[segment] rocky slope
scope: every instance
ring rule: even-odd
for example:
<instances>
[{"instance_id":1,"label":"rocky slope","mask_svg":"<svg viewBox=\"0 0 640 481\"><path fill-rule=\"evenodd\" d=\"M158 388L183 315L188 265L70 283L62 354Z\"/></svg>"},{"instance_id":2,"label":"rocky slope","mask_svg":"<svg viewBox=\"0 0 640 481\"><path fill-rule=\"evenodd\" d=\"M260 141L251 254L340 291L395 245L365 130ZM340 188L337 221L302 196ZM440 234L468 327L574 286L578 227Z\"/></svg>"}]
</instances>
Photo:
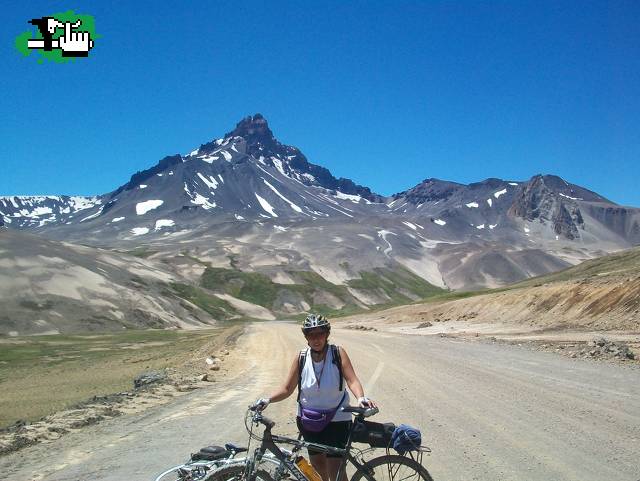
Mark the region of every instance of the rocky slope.
<instances>
[{"instance_id":1,"label":"rocky slope","mask_svg":"<svg viewBox=\"0 0 640 481\"><path fill-rule=\"evenodd\" d=\"M498 290L459 299L423 303L399 307L369 315L346 318L350 322L368 323L377 321L394 322L399 321L425 323L429 330L436 332L447 332L447 328L466 329L471 332L483 326L501 324L513 333L537 330L584 330L640 332L640 247L588 261L560 272L532 279Z\"/></svg>"},{"instance_id":2,"label":"rocky slope","mask_svg":"<svg viewBox=\"0 0 640 481\"><path fill-rule=\"evenodd\" d=\"M568 267L581 261L640 244L640 209L616 205L597 194L552 175L538 175L528 180L489 179L467 185L430 178L410 189L386 198L348 179L334 177L327 169L309 162L300 149L278 142L264 117L258 114L244 119L223 137L204 143L188 155L169 155L147 170L135 173L130 180L110 193L89 197L44 196L0 197L0 217L11 236L22 230L50 240L94 247L63 246L91 257L108 255L105 250L133 253L167 277L156 290L174 304L196 305L194 323L245 317L265 319L315 309L330 313L355 311L416 301L445 289L464 290L501 286ZM11 261L4 277L25 282L42 274ZM21 305L32 324L49 308L34 312ZM20 256L20 243L13 241L9 255ZM50 305L34 293L30 302L38 306ZM53 247L45 241L29 255ZM13 310L20 308L14 299L6 300ZM154 320L157 315L152 308L144 309ZM73 294L81 305L86 299ZM170 315L162 321L171 324Z\"/></svg>"}]
</instances>

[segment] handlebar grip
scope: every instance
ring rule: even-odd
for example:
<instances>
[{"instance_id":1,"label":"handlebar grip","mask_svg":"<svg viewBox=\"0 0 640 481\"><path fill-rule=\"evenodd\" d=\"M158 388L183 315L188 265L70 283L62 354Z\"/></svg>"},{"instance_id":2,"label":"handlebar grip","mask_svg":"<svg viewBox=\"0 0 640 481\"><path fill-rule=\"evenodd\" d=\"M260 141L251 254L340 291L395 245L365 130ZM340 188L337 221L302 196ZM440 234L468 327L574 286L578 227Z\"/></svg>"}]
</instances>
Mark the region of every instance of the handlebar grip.
<instances>
[{"instance_id":1,"label":"handlebar grip","mask_svg":"<svg viewBox=\"0 0 640 481\"><path fill-rule=\"evenodd\" d=\"M266 417L262 416L260 420L258 420L268 428L270 429L274 427L276 423L270 419Z\"/></svg>"}]
</instances>

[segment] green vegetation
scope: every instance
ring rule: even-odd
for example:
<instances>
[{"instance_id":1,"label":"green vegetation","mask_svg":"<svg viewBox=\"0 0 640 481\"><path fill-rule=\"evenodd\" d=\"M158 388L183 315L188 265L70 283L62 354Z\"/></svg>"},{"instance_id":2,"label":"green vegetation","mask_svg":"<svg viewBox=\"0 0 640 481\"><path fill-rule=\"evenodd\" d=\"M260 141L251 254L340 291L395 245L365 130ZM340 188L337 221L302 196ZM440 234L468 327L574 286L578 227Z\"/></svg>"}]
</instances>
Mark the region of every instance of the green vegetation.
<instances>
[{"instance_id":1,"label":"green vegetation","mask_svg":"<svg viewBox=\"0 0 640 481\"><path fill-rule=\"evenodd\" d=\"M122 251L123 253L137 257L142 258L146 258L160 251L150 249L148 246L139 246L132 250L124 251Z\"/></svg>"},{"instance_id":2,"label":"green vegetation","mask_svg":"<svg viewBox=\"0 0 640 481\"><path fill-rule=\"evenodd\" d=\"M418 276L405 269L399 269L393 270L382 268L377 268L372 272L360 272L360 279L356 279L348 281L348 285L354 289L365 290L382 290L391 300L386 304L391 305L404 304L414 302L406 293L409 293L418 298L423 299L446 292L442 289L434 286Z\"/></svg>"},{"instance_id":3,"label":"green vegetation","mask_svg":"<svg viewBox=\"0 0 640 481\"><path fill-rule=\"evenodd\" d=\"M194 350L219 338L222 328L193 331L157 330L142 330L108 334L28 336L22 337L0 337L0 398L0 427L8 425L20 419L34 420L97 395L105 395L132 389L134 377L146 370L178 367L188 360Z\"/></svg>"},{"instance_id":4,"label":"green vegetation","mask_svg":"<svg viewBox=\"0 0 640 481\"><path fill-rule=\"evenodd\" d=\"M267 276L259 273L249 272L219 268L207 267L201 277L201 285L208 289L222 291L242 300L270 308L277 295L279 285L275 283Z\"/></svg>"},{"instance_id":5,"label":"green vegetation","mask_svg":"<svg viewBox=\"0 0 640 481\"><path fill-rule=\"evenodd\" d=\"M237 312L230 304L222 299L199 288L191 285L175 282L170 284L172 293L194 304L202 309L218 320L225 320L236 316Z\"/></svg>"},{"instance_id":6,"label":"green vegetation","mask_svg":"<svg viewBox=\"0 0 640 481\"><path fill-rule=\"evenodd\" d=\"M261 273L245 272L235 269L207 267L201 278L201 286L209 290L223 292L245 301L260 305L269 309L274 309L274 301L279 298L291 298L303 300L315 311L328 315L344 315L363 311L348 290L349 287L367 291L371 289L373 295L379 295L382 290L391 300L380 305L386 307L414 302L415 299L425 299L435 295L441 295L445 291L430 284L406 269L398 268L394 270L380 268L370 272L360 272L362 278L350 281L345 285L335 285L313 271L286 271L289 276L295 280L295 284L281 284L273 282L269 277ZM338 299L345 305L341 308L336 309L317 300L328 294Z\"/></svg>"}]
</instances>

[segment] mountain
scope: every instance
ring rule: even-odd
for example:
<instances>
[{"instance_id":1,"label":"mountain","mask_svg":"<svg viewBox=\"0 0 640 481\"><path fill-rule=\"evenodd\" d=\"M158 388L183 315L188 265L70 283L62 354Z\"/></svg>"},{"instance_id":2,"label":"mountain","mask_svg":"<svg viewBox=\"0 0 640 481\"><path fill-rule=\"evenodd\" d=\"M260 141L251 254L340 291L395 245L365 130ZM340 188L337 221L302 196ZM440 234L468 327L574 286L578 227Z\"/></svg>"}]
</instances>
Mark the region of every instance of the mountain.
<instances>
[{"instance_id":1,"label":"mountain","mask_svg":"<svg viewBox=\"0 0 640 481\"><path fill-rule=\"evenodd\" d=\"M278 142L262 114L244 118L223 137L202 144L191 153L166 156L148 169L135 173L128 182L108 193L91 197L41 196L0 196L0 216L9 232L28 232L54 242L82 244L88 248L113 251L150 253L144 261L173 277L174 281L197 289L157 287L170 297L180 294L194 301L213 319L280 316L313 309L337 313L416 301L443 289L474 289L499 286L559 270L591 258L640 244L640 209L620 206L593 192L552 175L537 175L527 180L506 180L491 178L469 185L430 178L403 192L386 198L348 179L334 177L327 169L309 162L298 148ZM227 303L222 307L212 296Z\"/></svg>"}]
</instances>

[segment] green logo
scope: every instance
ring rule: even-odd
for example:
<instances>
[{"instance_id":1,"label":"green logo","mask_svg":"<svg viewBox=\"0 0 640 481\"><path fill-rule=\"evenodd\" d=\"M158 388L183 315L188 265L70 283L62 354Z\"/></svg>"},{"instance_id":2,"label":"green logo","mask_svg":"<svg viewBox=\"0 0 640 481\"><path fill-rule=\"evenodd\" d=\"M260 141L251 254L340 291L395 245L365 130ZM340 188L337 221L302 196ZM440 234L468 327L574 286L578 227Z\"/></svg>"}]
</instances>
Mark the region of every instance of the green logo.
<instances>
[{"instance_id":1,"label":"green logo","mask_svg":"<svg viewBox=\"0 0 640 481\"><path fill-rule=\"evenodd\" d=\"M64 63L77 58L87 58L94 45L94 40L101 37L95 33L95 22L93 16L84 14L76 14L73 10L39 18L32 19L26 22L35 26L35 36L33 30L25 31L16 38L15 43L16 49L25 56L30 56L32 52L38 52L38 63L42 63L46 60L58 63Z\"/></svg>"}]
</instances>

